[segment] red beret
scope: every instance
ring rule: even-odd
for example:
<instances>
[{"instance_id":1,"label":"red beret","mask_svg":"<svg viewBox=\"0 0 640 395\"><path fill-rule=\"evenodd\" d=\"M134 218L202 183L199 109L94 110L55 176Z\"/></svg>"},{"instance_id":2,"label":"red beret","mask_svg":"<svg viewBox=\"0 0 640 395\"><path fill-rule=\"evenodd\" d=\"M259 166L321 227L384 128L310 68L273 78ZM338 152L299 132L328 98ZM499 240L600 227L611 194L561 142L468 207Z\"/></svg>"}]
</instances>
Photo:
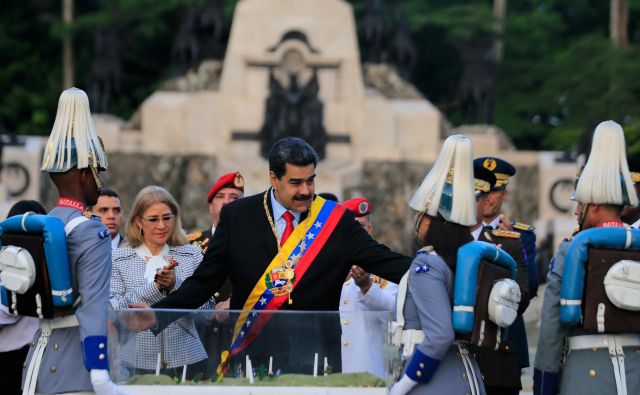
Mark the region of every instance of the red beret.
<instances>
[{"instance_id":1,"label":"red beret","mask_svg":"<svg viewBox=\"0 0 640 395\"><path fill-rule=\"evenodd\" d=\"M244 180L242 175L238 172L232 172L224 175L220 177L212 187L208 194L206 199L207 203L211 203L217 192L224 188L233 188L244 192Z\"/></svg>"},{"instance_id":2,"label":"red beret","mask_svg":"<svg viewBox=\"0 0 640 395\"><path fill-rule=\"evenodd\" d=\"M355 198L342 202L341 205L354 213L356 217L361 217L370 214L372 207L367 198L358 197L360 198Z\"/></svg>"}]
</instances>

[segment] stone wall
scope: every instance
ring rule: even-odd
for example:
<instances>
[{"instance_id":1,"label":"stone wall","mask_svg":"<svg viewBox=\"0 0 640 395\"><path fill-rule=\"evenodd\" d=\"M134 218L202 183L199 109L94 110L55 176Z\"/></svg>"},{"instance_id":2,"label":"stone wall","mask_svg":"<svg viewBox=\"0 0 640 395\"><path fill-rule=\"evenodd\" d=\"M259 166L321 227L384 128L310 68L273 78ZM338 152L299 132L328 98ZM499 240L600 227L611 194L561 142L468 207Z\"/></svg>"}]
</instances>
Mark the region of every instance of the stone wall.
<instances>
[{"instance_id":1,"label":"stone wall","mask_svg":"<svg viewBox=\"0 0 640 395\"><path fill-rule=\"evenodd\" d=\"M130 210L134 199L139 190L148 185L158 185L167 189L176 199L182 211L181 216L183 225L187 232L197 229L205 229L211 226L211 219L205 200L207 194L214 181L218 178L217 169L217 162L215 158L195 155L185 156L164 156L133 154L109 153L109 171L102 174L105 186L116 190L121 196L125 217ZM54 206L57 192L49 177L42 177L41 190L41 200L48 209Z\"/></svg>"},{"instance_id":2,"label":"stone wall","mask_svg":"<svg viewBox=\"0 0 640 395\"><path fill-rule=\"evenodd\" d=\"M204 200L212 184L219 177L217 158L204 156L165 156L117 153L109 153L110 169L104 175L105 186L115 189L121 196L126 216L130 210L133 200L140 189L148 185L159 185L170 191L181 207L183 225L187 232L210 227L211 218ZM373 237L395 250L411 255L414 237L413 222L414 212L406 204L431 167L431 163L367 161L363 166L360 184L342 191L335 191L346 198L360 196L369 198L374 208L372 219L374 228ZM508 202L505 207L506 212L512 214L518 221L531 223L538 215L538 167L518 167L518 176L513 179ZM48 177L42 177L40 200L50 209L55 202L56 196L55 188ZM325 191L322 179L317 179L317 192Z\"/></svg>"}]
</instances>

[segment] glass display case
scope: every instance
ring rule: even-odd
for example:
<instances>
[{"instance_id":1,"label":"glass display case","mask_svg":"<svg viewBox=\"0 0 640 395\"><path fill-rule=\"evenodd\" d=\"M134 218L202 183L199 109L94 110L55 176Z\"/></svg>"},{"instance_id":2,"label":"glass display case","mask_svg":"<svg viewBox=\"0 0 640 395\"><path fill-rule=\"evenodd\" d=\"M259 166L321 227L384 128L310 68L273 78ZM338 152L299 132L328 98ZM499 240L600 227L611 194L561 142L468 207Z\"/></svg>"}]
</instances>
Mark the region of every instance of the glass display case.
<instances>
[{"instance_id":1,"label":"glass display case","mask_svg":"<svg viewBox=\"0 0 640 395\"><path fill-rule=\"evenodd\" d=\"M303 386L305 395L322 394L386 394L399 363L400 349L391 344L388 330L392 316L389 312L312 312L276 311L146 310L130 310L111 311L109 334L110 371L113 380L135 394L169 393L168 385L172 394L299 394ZM152 325L151 329L137 330Z\"/></svg>"}]
</instances>

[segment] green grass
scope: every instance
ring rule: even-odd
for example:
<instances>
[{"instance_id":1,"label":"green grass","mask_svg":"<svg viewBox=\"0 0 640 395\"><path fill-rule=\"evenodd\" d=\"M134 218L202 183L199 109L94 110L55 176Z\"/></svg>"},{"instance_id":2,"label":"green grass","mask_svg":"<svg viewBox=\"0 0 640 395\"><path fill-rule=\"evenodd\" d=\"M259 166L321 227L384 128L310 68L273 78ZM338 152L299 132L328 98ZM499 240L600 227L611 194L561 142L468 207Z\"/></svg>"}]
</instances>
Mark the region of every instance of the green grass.
<instances>
[{"instance_id":1,"label":"green grass","mask_svg":"<svg viewBox=\"0 0 640 395\"><path fill-rule=\"evenodd\" d=\"M254 379L254 384L250 384L248 378L223 378L222 382L201 381L197 382L189 381L185 382L185 385L215 385L238 386L246 386L253 385L258 386L309 387L385 387L386 383L381 379L368 373L345 373L343 374L330 374L327 376L322 376L314 377L310 375L294 374L285 374L275 377L262 380ZM168 376L163 375L157 376L151 374L149 375L135 375L129 380L128 384L142 385L172 385L177 383L173 379Z\"/></svg>"}]
</instances>

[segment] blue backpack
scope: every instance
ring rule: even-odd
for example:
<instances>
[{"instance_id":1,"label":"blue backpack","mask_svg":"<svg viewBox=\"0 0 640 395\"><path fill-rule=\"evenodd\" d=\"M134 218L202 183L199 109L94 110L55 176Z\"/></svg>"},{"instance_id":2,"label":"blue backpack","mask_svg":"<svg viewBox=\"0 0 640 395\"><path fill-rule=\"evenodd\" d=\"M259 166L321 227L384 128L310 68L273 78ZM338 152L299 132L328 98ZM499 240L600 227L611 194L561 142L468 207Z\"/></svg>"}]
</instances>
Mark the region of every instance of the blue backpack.
<instances>
[{"instance_id":1,"label":"blue backpack","mask_svg":"<svg viewBox=\"0 0 640 395\"><path fill-rule=\"evenodd\" d=\"M12 314L49 319L74 313L73 308L77 298L77 291L73 289L68 256L66 236L78 225L88 219L84 216L75 218L65 226L59 218L47 215L27 213L11 217L0 223L0 296L2 302Z\"/></svg>"}]
</instances>

